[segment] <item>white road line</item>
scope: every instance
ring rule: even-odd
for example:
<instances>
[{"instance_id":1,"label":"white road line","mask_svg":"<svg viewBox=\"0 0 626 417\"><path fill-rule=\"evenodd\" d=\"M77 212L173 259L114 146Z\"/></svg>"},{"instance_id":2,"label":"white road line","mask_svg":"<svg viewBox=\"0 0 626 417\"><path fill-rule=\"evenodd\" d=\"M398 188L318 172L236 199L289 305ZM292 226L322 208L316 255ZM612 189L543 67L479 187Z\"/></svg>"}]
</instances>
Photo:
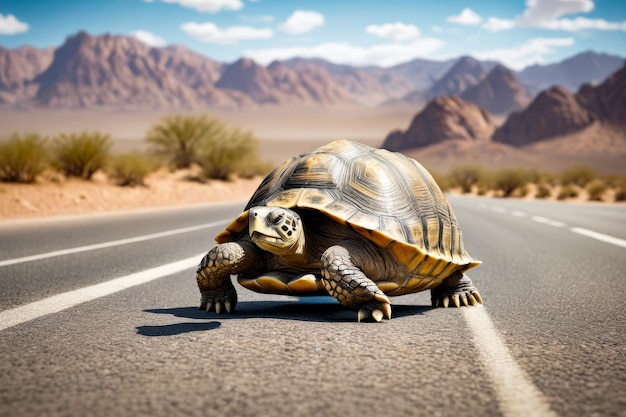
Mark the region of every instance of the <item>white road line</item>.
<instances>
[{"instance_id":1,"label":"white road line","mask_svg":"<svg viewBox=\"0 0 626 417\"><path fill-rule=\"evenodd\" d=\"M525 217L529 216L525 212L517 210L513 210L512 212L511 210L511 214L516 217Z\"/></svg>"},{"instance_id":2,"label":"white road line","mask_svg":"<svg viewBox=\"0 0 626 417\"><path fill-rule=\"evenodd\" d=\"M140 272L116 278L99 284L63 293L38 301L0 312L0 331L40 317L58 312L75 306L93 300L176 273L197 266L204 255L203 253L179 261L144 270Z\"/></svg>"},{"instance_id":3,"label":"white road line","mask_svg":"<svg viewBox=\"0 0 626 417\"><path fill-rule=\"evenodd\" d=\"M608 243L621 247L626 248L626 240L612 236L590 230L582 228L577 227L573 227L569 229L569 230L575 233L589 237Z\"/></svg>"},{"instance_id":4,"label":"white road line","mask_svg":"<svg viewBox=\"0 0 626 417\"><path fill-rule=\"evenodd\" d=\"M506 209L502 207L496 206L491 206L490 209L495 212L500 213L506 213Z\"/></svg>"},{"instance_id":5,"label":"white road line","mask_svg":"<svg viewBox=\"0 0 626 417\"><path fill-rule=\"evenodd\" d=\"M49 258L106 248L134 243L165 237L196 231L217 226L221 224L225 224L229 221L223 220L189 227L181 228L157 233L101 243L66 249L54 251L46 253L5 260L0 261L0 267Z\"/></svg>"},{"instance_id":6,"label":"white road line","mask_svg":"<svg viewBox=\"0 0 626 417\"><path fill-rule=\"evenodd\" d=\"M531 381L527 375L515 361L499 336L488 314L483 306L474 306L470 308L461 308L466 321L472 332L474 343L478 351L484 369L490 379L499 404L500 410L505 417L524 417L528 416L541 417L557 417L556 413L551 410L547 400Z\"/></svg>"},{"instance_id":7,"label":"white road line","mask_svg":"<svg viewBox=\"0 0 626 417\"><path fill-rule=\"evenodd\" d=\"M532 220L540 223L549 225L555 227L565 227L566 225L567 224L558 221L552 220L548 218L540 216L531 216Z\"/></svg>"}]
</instances>

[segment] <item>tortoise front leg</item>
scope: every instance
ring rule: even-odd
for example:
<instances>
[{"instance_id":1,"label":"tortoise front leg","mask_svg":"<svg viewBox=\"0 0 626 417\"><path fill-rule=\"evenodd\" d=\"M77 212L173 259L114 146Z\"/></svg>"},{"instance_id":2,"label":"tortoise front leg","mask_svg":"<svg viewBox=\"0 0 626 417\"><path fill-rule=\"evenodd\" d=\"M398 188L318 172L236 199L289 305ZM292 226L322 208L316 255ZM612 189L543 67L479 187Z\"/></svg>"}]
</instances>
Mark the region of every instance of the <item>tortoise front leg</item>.
<instances>
[{"instance_id":1,"label":"tortoise front leg","mask_svg":"<svg viewBox=\"0 0 626 417\"><path fill-rule=\"evenodd\" d=\"M237 302L237 294L230 278L230 274L237 274L260 268L262 261L255 244L245 242L230 242L217 245L204 256L197 269L196 274L197 283L201 294L201 299L199 309L210 311L214 310L218 314L225 310L228 314L233 311Z\"/></svg>"},{"instance_id":2,"label":"tortoise front leg","mask_svg":"<svg viewBox=\"0 0 626 417\"><path fill-rule=\"evenodd\" d=\"M346 247L337 245L329 248L324 252L321 259L322 267L322 281L329 294L338 300L341 304L358 311L357 317L359 322L370 317L379 323L384 317L391 319L391 307L389 298L379 289L375 283L364 274L362 270L354 264L349 251Z\"/></svg>"}]
</instances>

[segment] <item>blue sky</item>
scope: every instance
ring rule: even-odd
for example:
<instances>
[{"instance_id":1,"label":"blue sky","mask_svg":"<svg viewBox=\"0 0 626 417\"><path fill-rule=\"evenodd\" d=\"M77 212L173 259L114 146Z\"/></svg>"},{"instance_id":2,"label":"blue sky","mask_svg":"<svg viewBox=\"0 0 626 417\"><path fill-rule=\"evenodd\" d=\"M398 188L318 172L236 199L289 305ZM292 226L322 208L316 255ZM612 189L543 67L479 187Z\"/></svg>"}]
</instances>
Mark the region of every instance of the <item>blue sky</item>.
<instances>
[{"instance_id":1,"label":"blue sky","mask_svg":"<svg viewBox=\"0 0 626 417\"><path fill-rule=\"evenodd\" d=\"M626 0L486 0L482 1L440 0L291 0L0 0L0 45L9 48L30 45L38 47L58 46L69 36L81 30L97 35L106 33L134 36L154 46L181 44L219 61L230 62L246 55L263 64L296 56L324 58L337 63L390 66L419 57L440 60L468 54L480 59L496 59L517 70L534 63L551 63L590 49L626 57Z\"/></svg>"}]
</instances>

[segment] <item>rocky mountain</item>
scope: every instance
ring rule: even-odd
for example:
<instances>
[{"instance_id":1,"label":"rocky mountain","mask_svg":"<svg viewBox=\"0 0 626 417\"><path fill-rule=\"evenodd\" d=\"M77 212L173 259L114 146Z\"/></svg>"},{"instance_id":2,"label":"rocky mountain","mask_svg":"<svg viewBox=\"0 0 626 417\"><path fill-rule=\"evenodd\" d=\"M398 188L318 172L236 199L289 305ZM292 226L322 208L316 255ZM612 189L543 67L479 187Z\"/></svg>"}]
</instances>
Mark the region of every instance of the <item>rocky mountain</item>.
<instances>
[{"instance_id":1,"label":"rocky mountain","mask_svg":"<svg viewBox=\"0 0 626 417\"><path fill-rule=\"evenodd\" d=\"M403 151L409 149L424 147L452 140L479 142L487 142L497 126L488 112L471 103L465 101L457 96L436 97L430 101L425 108L414 117L408 129L404 132L397 130L390 133L384 141L382 147L392 151Z\"/></svg>"},{"instance_id":2,"label":"rocky mountain","mask_svg":"<svg viewBox=\"0 0 626 417\"><path fill-rule=\"evenodd\" d=\"M426 88L416 89L405 95L399 100L392 100L387 104L392 104L405 103L415 105L423 105L431 99L436 97L460 95L468 89L480 83L487 75L486 71L492 68L495 64L490 62L481 62L467 56L464 56L455 61L453 65L439 78Z\"/></svg>"},{"instance_id":3,"label":"rocky mountain","mask_svg":"<svg viewBox=\"0 0 626 417\"><path fill-rule=\"evenodd\" d=\"M603 124L609 127L626 127L626 65L597 87L585 84L577 94L571 93L562 86L555 86L539 94L526 109L518 113L511 114L506 121L494 134L493 141L518 146L523 146L577 132L595 123Z\"/></svg>"},{"instance_id":4,"label":"rocky mountain","mask_svg":"<svg viewBox=\"0 0 626 417\"><path fill-rule=\"evenodd\" d=\"M519 108L524 102L523 94L509 71L502 67L492 74L487 74L497 63L477 61L469 56L440 62L418 59L388 68L340 65L319 59L293 59L264 66L244 58L228 64L216 61L178 45L161 48L153 48L131 37L109 35L93 36L83 31L67 38L64 44L55 49L40 50L28 46L12 50L0 48L0 105L7 107L32 108L97 108L122 110L147 109L177 110L182 109L234 109L263 106L357 106L375 107L387 104L424 106L432 97L456 95L499 113ZM592 53L577 56L569 63L584 69L568 70L576 80L594 81L599 78L599 69L618 58ZM525 73L527 82L539 72L554 77L562 75L552 67L544 67ZM550 82L551 77L545 76L541 79Z\"/></svg>"},{"instance_id":5,"label":"rocky mountain","mask_svg":"<svg viewBox=\"0 0 626 417\"><path fill-rule=\"evenodd\" d=\"M530 101L525 90L521 85L512 71L502 65L498 64L477 84L466 89L461 93L460 97L481 107L496 115L505 115L515 111L523 109Z\"/></svg>"},{"instance_id":6,"label":"rocky mountain","mask_svg":"<svg viewBox=\"0 0 626 417\"><path fill-rule=\"evenodd\" d=\"M28 46L24 46L13 50L0 47L0 104L5 103L12 103L32 97L35 93L36 87L31 81L48 67L52 61L54 50L53 48L39 49Z\"/></svg>"},{"instance_id":7,"label":"rocky mountain","mask_svg":"<svg viewBox=\"0 0 626 417\"><path fill-rule=\"evenodd\" d=\"M171 107L193 109L203 105L212 105L235 108L253 102L242 94L218 90L206 79L216 75L221 64L188 51L181 51L182 47L158 50L130 37L105 35L97 37L81 32L70 38L54 52L54 58L50 66L33 80L39 87L34 99L35 105L48 107L83 108L95 107L128 109L139 108L145 109Z\"/></svg>"},{"instance_id":8,"label":"rocky mountain","mask_svg":"<svg viewBox=\"0 0 626 417\"><path fill-rule=\"evenodd\" d=\"M511 113L498 129L489 111L456 96L440 97L431 100L422 111L415 115L408 129L404 132L397 130L390 133L384 141L383 147L390 150L414 152L418 149L437 145L436 152L439 158L446 151L442 144L447 141L456 141L448 150L453 152L462 148L465 155L472 154L472 145L465 145L461 143L487 143L524 148L534 147L539 152L549 151L555 155L579 151L601 153L626 150L626 65L597 86L585 85L575 94L558 85L543 91L523 110ZM515 85L513 75L505 68L496 66L481 83L465 91L464 96L481 97L478 92L495 82L494 79L507 80L510 85ZM498 149L501 154L505 148L482 145L484 149ZM522 90L518 83L516 88L509 90L518 92ZM505 98L510 105L513 94Z\"/></svg>"},{"instance_id":9,"label":"rocky mountain","mask_svg":"<svg viewBox=\"0 0 626 417\"><path fill-rule=\"evenodd\" d=\"M581 88L577 95L578 99L586 109L595 115L599 120L603 122L619 128L626 128L626 64L620 69L606 79L603 83L596 87L586 84Z\"/></svg>"},{"instance_id":10,"label":"rocky mountain","mask_svg":"<svg viewBox=\"0 0 626 417\"><path fill-rule=\"evenodd\" d=\"M522 146L577 131L591 124L595 119L594 115L585 109L578 100L576 96L563 87L558 85L539 94L524 111L511 114L503 125L495 133L492 139L496 142L506 143L515 146Z\"/></svg>"},{"instance_id":11,"label":"rocky mountain","mask_svg":"<svg viewBox=\"0 0 626 417\"><path fill-rule=\"evenodd\" d=\"M523 85L531 86L536 91L541 91L558 84L566 88L571 92L576 92L583 84L588 83L596 85L602 82L611 74L618 70L623 64L624 59L619 57L602 53L587 51L574 56L557 63L545 65L532 65L518 72L518 78Z\"/></svg>"}]
</instances>

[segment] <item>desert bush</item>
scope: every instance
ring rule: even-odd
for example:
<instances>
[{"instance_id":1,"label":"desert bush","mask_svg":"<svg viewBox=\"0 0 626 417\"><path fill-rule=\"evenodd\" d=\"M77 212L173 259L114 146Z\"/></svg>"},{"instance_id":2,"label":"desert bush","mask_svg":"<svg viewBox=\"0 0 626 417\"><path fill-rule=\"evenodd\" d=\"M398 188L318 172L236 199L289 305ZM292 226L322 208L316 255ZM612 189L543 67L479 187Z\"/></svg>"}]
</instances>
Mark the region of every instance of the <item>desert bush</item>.
<instances>
[{"instance_id":1,"label":"desert bush","mask_svg":"<svg viewBox=\"0 0 626 417\"><path fill-rule=\"evenodd\" d=\"M258 161L258 144L252 133L235 128L224 128L214 134L206 137L201 141L201 145L198 150L197 161L202 170L204 176L208 178L224 180L237 173L246 170L246 165L250 166Z\"/></svg>"},{"instance_id":2,"label":"desert bush","mask_svg":"<svg viewBox=\"0 0 626 417\"><path fill-rule=\"evenodd\" d=\"M493 185L495 189L501 191L503 197L508 197L523 186L528 183L528 176L526 171L521 168L504 168L493 172Z\"/></svg>"},{"instance_id":3,"label":"desert bush","mask_svg":"<svg viewBox=\"0 0 626 417\"><path fill-rule=\"evenodd\" d=\"M626 181L625 181L615 187L615 191L614 200L617 202L621 202L626 201Z\"/></svg>"},{"instance_id":4,"label":"desert bush","mask_svg":"<svg viewBox=\"0 0 626 417\"><path fill-rule=\"evenodd\" d=\"M15 182L30 183L35 181L36 177L44 171L49 166L49 157L46 145L46 140L37 134L28 134L22 135L15 133L9 138L7 142L0 144L0 180L8 182Z\"/></svg>"},{"instance_id":5,"label":"desert bush","mask_svg":"<svg viewBox=\"0 0 626 417\"><path fill-rule=\"evenodd\" d=\"M577 197L579 193L578 189L575 186L571 185L565 185L563 186L562 186L557 196L558 201L559 200L564 200L564 199Z\"/></svg>"},{"instance_id":6,"label":"desert bush","mask_svg":"<svg viewBox=\"0 0 626 417\"><path fill-rule=\"evenodd\" d=\"M155 153L165 158L177 169L186 168L190 167L192 163L196 162L201 148L207 140L213 137L222 135L226 127L220 120L206 116L208 115L195 116L175 115L164 118L147 132L145 140L152 146Z\"/></svg>"},{"instance_id":7,"label":"desert bush","mask_svg":"<svg viewBox=\"0 0 626 417\"><path fill-rule=\"evenodd\" d=\"M594 180L587 185L586 189L588 193L588 199L591 201L602 201L602 198L608 188L605 182L601 180Z\"/></svg>"},{"instance_id":8,"label":"desert bush","mask_svg":"<svg viewBox=\"0 0 626 417\"><path fill-rule=\"evenodd\" d=\"M484 173L481 167L474 165L460 165L453 168L450 173L451 186L460 186L463 193L471 193L473 186L478 184L480 180L484 177Z\"/></svg>"},{"instance_id":9,"label":"desert bush","mask_svg":"<svg viewBox=\"0 0 626 417\"><path fill-rule=\"evenodd\" d=\"M537 184L537 188L535 197L541 199L547 198L551 196L552 194L551 188L548 184L541 182Z\"/></svg>"},{"instance_id":10,"label":"desert bush","mask_svg":"<svg viewBox=\"0 0 626 417\"><path fill-rule=\"evenodd\" d=\"M562 171L560 176L561 182L565 185L576 185L580 187L584 187L590 182L598 176L591 167L583 165L577 165L566 169Z\"/></svg>"},{"instance_id":11,"label":"desert bush","mask_svg":"<svg viewBox=\"0 0 626 417\"><path fill-rule=\"evenodd\" d=\"M111 145L110 136L97 132L90 133L86 132L81 133L61 134L53 139L52 146L53 162L57 168L67 176L79 177L85 179L90 179L96 171L104 168L108 158Z\"/></svg>"},{"instance_id":12,"label":"desert bush","mask_svg":"<svg viewBox=\"0 0 626 417\"><path fill-rule=\"evenodd\" d=\"M108 172L111 178L120 186L130 186L145 185L145 179L147 175L155 171L159 168L159 161L147 154L134 151L135 152L122 153L112 156L108 165Z\"/></svg>"}]
</instances>

